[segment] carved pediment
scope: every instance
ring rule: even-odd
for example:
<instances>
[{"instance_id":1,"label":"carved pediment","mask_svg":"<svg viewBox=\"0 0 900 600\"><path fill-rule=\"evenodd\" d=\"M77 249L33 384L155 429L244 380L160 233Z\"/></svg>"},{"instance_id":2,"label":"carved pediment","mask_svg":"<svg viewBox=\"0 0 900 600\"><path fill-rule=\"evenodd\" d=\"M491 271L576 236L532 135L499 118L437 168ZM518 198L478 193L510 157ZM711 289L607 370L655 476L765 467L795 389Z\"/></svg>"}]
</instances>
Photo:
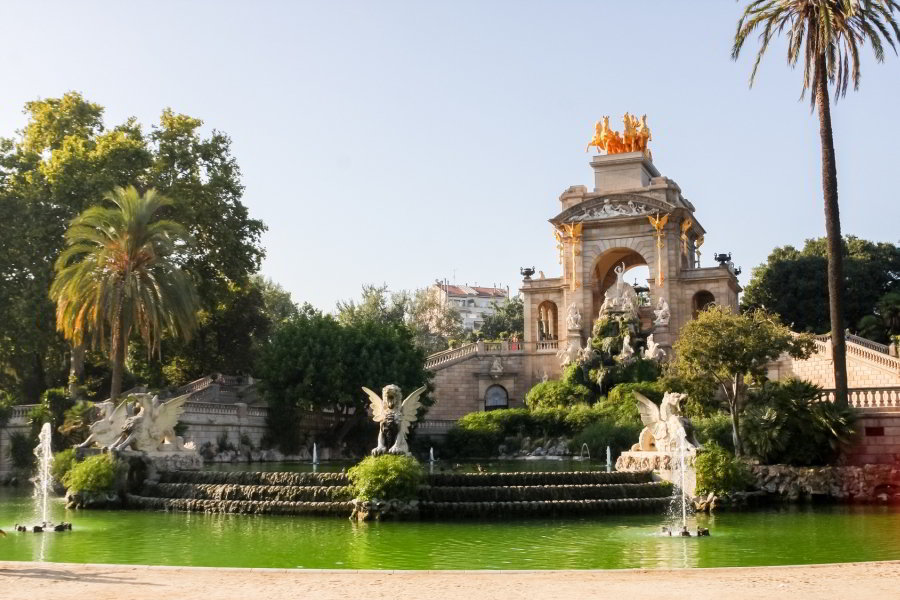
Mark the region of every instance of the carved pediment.
<instances>
[{"instance_id":1,"label":"carved pediment","mask_svg":"<svg viewBox=\"0 0 900 600\"><path fill-rule=\"evenodd\" d=\"M675 207L666 202L650 197L633 194L624 194L620 195L606 195L590 199L566 210L550 221L555 224L600 221L611 219L639 217L672 211Z\"/></svg>"}]
</instances>

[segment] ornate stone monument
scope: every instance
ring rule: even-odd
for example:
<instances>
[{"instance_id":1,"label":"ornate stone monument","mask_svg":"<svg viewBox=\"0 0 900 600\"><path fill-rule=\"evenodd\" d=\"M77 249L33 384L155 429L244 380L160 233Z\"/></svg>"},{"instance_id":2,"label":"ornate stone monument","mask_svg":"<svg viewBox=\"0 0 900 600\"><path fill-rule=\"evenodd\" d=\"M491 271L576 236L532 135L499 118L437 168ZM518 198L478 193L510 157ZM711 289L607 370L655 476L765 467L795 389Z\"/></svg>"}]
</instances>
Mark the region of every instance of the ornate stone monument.
<instances>
[{"instance_id":1,"label":"ornate stone monument","mask_svg":"<svg viewBox=\"0 0 900 600\"><path fill-rule=\"evenodd\" d=\"M110 401L99 403L100 417L89 426L90 435L77 449L76 454L80 457L92 452L113 452L128 465L128 474L117 493L126 491L124 486L134 485L139 488L142 481L157 479L161 471L196 470L203 469L203 460L191 443L185 444L181 438L175 434L175 429L189 395L185 395L165 401L152 394L133 394L116 405ZM89 501L74 495L70 500L71 506L88 505Z\"/></svg>"},{"instance_id":2,"label":"ornate stone monument","mask_svg":"<svg viewBox=\"0 0 900 600\"><path fill-rule=\"evenodd\" d=\"M682 415L680 405L687 396L680 393L666 392L659 406L638 392L633 391L644 427L640 433L638 443L632 446L631 451L623 452L616 460L616 471L654 471L662 480L673 481L683 459L685 467L685 492L693 497L696 486L696 477L693 467L694 458L701 447L697 441L690 420Z\"/></svg>"},{"instance_id":3,"label":"ornate stone monument","mask_svg":"<svg viewBox=\"0 0 900 600\"><path fill-rule=\"evenodd\" d=\"M525 373L542 373L546 368L551 378L558 377L563 367L575 361L575 353L585 346L585 333L592 332L596 321L620 310L630 315L636 324L631 337L635 356L645 357L643 338L653 333L652 359L661 360L672 357L672 347L682 327L709 301L737 310L739 286L733 270L727 266L699 267L698 250L706 233L692 203L684 195L679 185L658 171L647 145L652 140L646 118L627 113L618 132L613 130L608 116L597 123L588 149L598 150L590 163L593 170L593 185L568 187L559 197L560 212L551 218L561 271L559 277L529 278L522 282L525 318L524 347L526 355ZM645 265L650 272L646 282L639 282L639 292L624 282L631 268ZM568 327L570 311L577 311L582 317L579 329ZM547 327L545 315L551 315L550 330L560 332L559 338L540 335ZM535 378L523 384L526 389L539 381ZM556 327L556 313L561 317Z\"/></svg>"}]
</instances>

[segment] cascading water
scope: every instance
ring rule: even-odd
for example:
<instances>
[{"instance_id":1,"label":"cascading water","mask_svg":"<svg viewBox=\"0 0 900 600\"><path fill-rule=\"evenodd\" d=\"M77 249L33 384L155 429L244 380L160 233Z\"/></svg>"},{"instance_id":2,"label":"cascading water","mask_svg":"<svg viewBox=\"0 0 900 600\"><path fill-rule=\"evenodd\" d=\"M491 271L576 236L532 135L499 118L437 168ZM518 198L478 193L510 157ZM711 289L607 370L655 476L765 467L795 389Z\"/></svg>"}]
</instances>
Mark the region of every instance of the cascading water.
<instances>
[{"instance_id":1,"label":"cascading water","mask_svg":"<svg viewBox=\"0 0 900 600\"><path fill-rule=\"evenodd\" d=\"M36 501L36 512L41 524L46 525L49 521L48 504L51 481L50 466L52 458L51 439L51 423L44 423L40 431L38 444L34 451L37 461L37 472L33 480L35 484L34 496Z\"/></svg>"},{"instance_id":2,"label":"cascading water","mask_svg":"<svg viewBox=\"0 0 900 600\"><path fill-rule=\"evenodd\" d=\"M611 458L611 451L609 446L607 446L606 449L606 471L607 473L611 472L611 465L612 467Z\"/></svg>"}]
</instances>

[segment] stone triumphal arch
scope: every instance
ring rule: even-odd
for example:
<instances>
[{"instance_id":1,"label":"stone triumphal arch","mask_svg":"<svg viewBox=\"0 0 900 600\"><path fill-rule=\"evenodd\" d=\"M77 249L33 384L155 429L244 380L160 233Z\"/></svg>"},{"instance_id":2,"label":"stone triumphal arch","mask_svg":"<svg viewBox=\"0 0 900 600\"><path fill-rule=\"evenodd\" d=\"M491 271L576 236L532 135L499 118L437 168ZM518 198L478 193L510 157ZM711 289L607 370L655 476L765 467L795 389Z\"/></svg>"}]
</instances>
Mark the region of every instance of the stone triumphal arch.
<instances>
[{"instance_id":1,"label":"stone triumphal arch","mask_svg":"<svg viewBox=\"0 0 900 600\"><path fill-rule=\"evenodd\" d=\"M736 309L740 288L733 268L728 265L701 266L701 249L705 232L695 214L695 209L674 181L660 174L646 150L594 156L590 164L594 172L594 187L572 186L559 197L561 211L550 220L556 238L561 275L554 278L525 278L521 290L525 299L524 370L531 380L523 387L528 387L541 378L558 376L568 348L584 346L599 313L607 290L616 283L620 273L645 264L651 273L645 285L638 286L641 305L638 310L644 328L653 330L655 341L669 353L682 326L695 316L697 311L713 302ZM541 307L554 306L560 316L557 334L548 345L538 326ZM667 318L657 319L654 312L665 305Z\"/></svg>"},{"instance_id":2,"label":"stone triumphal arch","mask_svg":"<svg viewBox=\"0 0 900 600\"><path fill-rule=\"evenodd\" d=\"M700 261L705 231L677 183L659 173L645 144L651 139L645 121L626 115L632 126L623 137L600 123L591 145L608 153L592 158L594 186L572 185L559 196L559 212L549 220L556 240L560 270L559 277L545 277L543 271L525 270L521 290L524 300L524 334L521 340L481 341L430 356L425 366L434 372L435 402L428 415L434 427L445 426L469 411L522 406L525 395L537 381L559 377L564 364L578 361L601 310L625 313L640 321L637 327L646 340L644 356L652 350L651 359L660 361L672 356L672 347L682 327L712 302L737 310L740 288L730 260L705 268ZM650 275L633 287L624 278L636 268L645 266Z\"/></svg>"}]
</instances>

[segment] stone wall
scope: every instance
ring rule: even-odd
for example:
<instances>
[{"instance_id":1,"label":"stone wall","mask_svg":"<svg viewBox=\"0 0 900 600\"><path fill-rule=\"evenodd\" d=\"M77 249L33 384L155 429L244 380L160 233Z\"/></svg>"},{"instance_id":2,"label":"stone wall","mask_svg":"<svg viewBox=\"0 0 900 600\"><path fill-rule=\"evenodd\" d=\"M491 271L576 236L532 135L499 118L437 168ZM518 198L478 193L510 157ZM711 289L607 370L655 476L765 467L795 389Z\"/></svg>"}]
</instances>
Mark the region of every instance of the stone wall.
<instances>
[{"instance_id":1,"label":"stone wall","mask_svg":"<svg viewBox=\"0 0 900 600\"><path fill-rule=\"evenodd\" d=\"M429 410L426 418L430 421L446 421L455 420L468 413L485 410L484 398L487 388L493 385L500 385L505 388L508 394L510 408L524 407L524 397L529 388L523 353L505 355L498 352L473 354L466 359L436 370L433 382L435 389L435 403ZM496 359L500 360L502 372L490 373Z\"/></svg>"},{"instance_id":2,"label":"stone wall","mask_svg":"<svg viewBox=\"0 0 900 600\"><path fill-rule=\"evenodd\" d=\"M249 406L243 403L227 404L188 401L186 405L186 410L179 421L188 427L183 436L185 442L193 442L198 449L207 443L217 446L220 438L238 448L242 439L250 442L251 447L259 448L266 433L266 423L267 407ZM29 433L30 427L27 422L27 416L33 405L16 406L14 413L7 426L0 430L0 476L5 475L12 470L9 452L9 436L15 432ZM334 415L326 413L309 413L303 420L300 428L314 436L319 435L331 430L335 423ZM327 458L327 449L321 448L322 458Z\"/></svg>"},{"instance_id":3,"label":"stone wall","mask_svg":"<svg viewBox=\"0 0 900 600\"><path fill-rule=\"evenodd\" d=\"M877 464L882 465L900 465L900 413L864 413L858 421L859 441L845 456L846 464L855 465Z\"/></svg>"},{"instance_id":4,"label":"stone wall","mask_svg":"<svg viewBox=\"0 0 900 600\"><path fill-rule=\"evenodd\" d=\"M786 500L796 500L804 498L825 498L843 501L870 502L883 502L900 500L900 470L895 466L883 465L821 467L793 467L782 465L756 465L751 468L755 487L768 493L777 495Z\"/></svg>"}]
</instances>

